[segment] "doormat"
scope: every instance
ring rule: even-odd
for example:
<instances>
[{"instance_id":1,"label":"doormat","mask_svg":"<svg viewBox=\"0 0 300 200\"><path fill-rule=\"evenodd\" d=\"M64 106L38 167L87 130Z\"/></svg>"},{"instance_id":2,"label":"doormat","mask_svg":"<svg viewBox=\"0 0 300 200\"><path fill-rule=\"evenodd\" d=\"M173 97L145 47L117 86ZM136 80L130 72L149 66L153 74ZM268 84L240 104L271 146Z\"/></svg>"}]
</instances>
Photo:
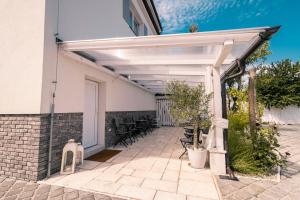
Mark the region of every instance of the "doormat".
<instances>
[{"instance_id":1,"label":"doormat","mask_svg":"<svg viewBox=\"0 0 300 200\"><path fill-rule=\"evenodd\" d=\"M85 159L88 160L100 162L105 162L114 156L121 152L121 150L116 150L106 149L98 153L87 158Z\"/></svg>"}]
</instances>

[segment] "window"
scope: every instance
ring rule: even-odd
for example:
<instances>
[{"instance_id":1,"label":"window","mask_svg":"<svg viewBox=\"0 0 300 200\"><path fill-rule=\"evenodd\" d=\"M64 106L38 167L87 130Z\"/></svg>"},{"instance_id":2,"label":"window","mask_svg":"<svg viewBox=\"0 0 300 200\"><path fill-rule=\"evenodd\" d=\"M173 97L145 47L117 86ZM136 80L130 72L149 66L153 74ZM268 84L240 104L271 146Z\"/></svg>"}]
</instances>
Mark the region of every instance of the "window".
<instances>
[{"instance_id":1,"label":"window","mask_svg":"<svg viewBox=\"0 0 300 200\"><path fill-rule=\"evenodd\" d=\"M129 27L131 27L132 29L133 25L132 23L133 21L133 14L130 10L129 15L129 19L127 23L128 23Z\"/></svg>"},{"instance_id":2,"label":"window","mask_svg":"<svg viewBox=\"0 0 300 200\"><path fill-rule=\"evenodd\" d=\"M148 34L148 30L146 25L144 25L144 35L147 36Z\"/></svg>"},{"instance_id":3,"label":"window","mask_svg":"<svg viewBox=\"0 0 300 200\"><path fill-rule=\"evenodd\" d=\"M133 28L133 32L136 33L134 34L138 36L139 34L139 30L140 26L136 19L134 17L133 22L133 26L134 24Z\"/></svg>"},{"instance_id":4,"label":"window","mask_svg":"<svg viewBox=\"0 0 300 200\"><path fill-rule=\"evenodd\" d=\"M130 0L123 0L123 17L136 36L143 34L144 31L144 36L145 34L145 30L143 31L143 25L137 11L136 10L132 4Z\"/></svg>"}]
</instances>

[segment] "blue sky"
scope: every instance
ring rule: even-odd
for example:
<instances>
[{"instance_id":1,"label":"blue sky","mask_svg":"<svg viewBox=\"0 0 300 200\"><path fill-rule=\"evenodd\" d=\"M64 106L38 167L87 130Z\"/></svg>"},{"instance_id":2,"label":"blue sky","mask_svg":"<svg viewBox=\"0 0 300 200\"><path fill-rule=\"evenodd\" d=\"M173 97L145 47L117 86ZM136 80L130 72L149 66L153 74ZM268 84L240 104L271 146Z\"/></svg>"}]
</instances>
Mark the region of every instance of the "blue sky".
<instances>
[{"instance_id":1,"label":"blue sky","mask_svg":"<svg viewBox=\"0 0 300 200\"><path fill-rule=\"evenodd\" d=\"M280 25L282 26L280 30L271 40L271 49L273 54L268 57L268 62L276 61L287 58L297 61L300 60L300 0L154 0L163 28L163 34L178 33L188 32L188 28L190 24L194 23L199 26L200 31L206 31L219 30L265 26L273 26Z\"/></svg>"}]
</instances>

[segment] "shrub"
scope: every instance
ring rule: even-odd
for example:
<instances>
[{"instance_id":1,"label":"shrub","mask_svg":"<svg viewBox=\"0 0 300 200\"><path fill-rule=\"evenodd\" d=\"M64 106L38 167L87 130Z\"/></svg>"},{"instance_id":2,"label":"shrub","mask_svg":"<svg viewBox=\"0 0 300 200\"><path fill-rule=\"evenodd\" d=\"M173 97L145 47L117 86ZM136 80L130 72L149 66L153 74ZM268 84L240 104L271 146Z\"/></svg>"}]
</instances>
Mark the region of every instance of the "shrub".
<instances>
[{"instance_id":1,"label":"shrub","mask_svg":"<svg viewBox=\"0 0 300 200\"><path fill-rule=\"evenodd\" d=\"M259 70L257 75L256 82L257 96L259 101L261 102L269 109L272 107L282 108L286 107L290 105L295 105L300 106L300 74L299 76L300 68L300 62L293 63L291 60L283 60L277 63L273 63L269 66L262 66Z\"/></svg>"},{"instance_id":2,"label":"shrub","mask_svg":"<svg viewBox=\"0 0 300 200\"><path fill-rule=\"evenodd\" d=\"M241 106L243 102L237 102L239 106L237 111L229 111L228 114L229 124L228 147L230 163L230 167L235 171L246 174L257 175L269 175L276 166L280 166L284 167L286 163L285 157L280 154L278 150L279 145L277 138L278 134L276 127L258 127L254 138L250 136L249 129L249 114L247 109L247 105Z\"/></svg>"}]
</instances>

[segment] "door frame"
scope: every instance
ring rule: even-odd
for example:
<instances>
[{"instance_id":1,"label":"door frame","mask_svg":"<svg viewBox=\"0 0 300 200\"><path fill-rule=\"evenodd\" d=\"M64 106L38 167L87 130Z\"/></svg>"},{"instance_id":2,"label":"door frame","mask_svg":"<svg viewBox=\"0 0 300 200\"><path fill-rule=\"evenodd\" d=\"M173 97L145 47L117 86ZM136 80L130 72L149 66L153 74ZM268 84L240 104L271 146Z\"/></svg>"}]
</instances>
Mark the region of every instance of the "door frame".
<instances>
[{"instance_id":1,"label":"door frame","mask_svg":"<svg viewBox=\"0 0 300 200\"><path fill-rule=\"evenodd\" d=\"M105 148L105 122L106 102L106 83L103 81L86 75L84 81L91 81L97 83L98 87L98 91L97 100L98 101L97 106L97 145L85 149L84 158L86 158L97 153L101 151Z\"/></svg>"},{"instance_id":2,"label":"door frame","mask_svg":"<svg viewBox=\"0 0 300 200\"><path fill-rule=\"evenodd\" d=\"M98 82L93 81L88 79L86 79L85 82L85 90L87 86L87 84L91 84L91 85L95 86L95 113L94 120L95 120L94 124L96 133L95 132L96 139L96 143L91 145L91 146L84 148L87 149L88 149L98 145L99 137L99 127L98 129L99 123L98 124L99 118L99 100L99 86ZM84 135L84 134L83 132L82 139L83 141ZM87 97L85 96L84 98L86 99ZM86 93L85 94L86 96ZM84 124L83 125L84 127Z\"/></svg>"}]
</instances>

